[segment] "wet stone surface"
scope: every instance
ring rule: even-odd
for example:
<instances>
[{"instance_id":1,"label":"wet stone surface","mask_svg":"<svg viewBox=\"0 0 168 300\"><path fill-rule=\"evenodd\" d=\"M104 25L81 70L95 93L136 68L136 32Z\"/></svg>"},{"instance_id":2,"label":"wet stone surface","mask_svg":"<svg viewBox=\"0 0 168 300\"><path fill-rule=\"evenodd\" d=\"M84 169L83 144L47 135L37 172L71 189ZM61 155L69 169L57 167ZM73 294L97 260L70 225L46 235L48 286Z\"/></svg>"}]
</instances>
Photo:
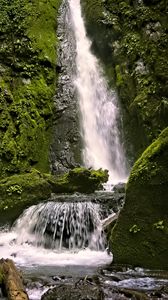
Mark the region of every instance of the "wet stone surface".
<instances>
[{"instance_id":1,"label":"wet stone surface","mask_svg":"<svg viewBox=\"0 0 168 300\"><path fill-rule=\"evenodd\" d=\"M101 208L102 215L102 219L107 217L110 214L114 212L115 213L119 211L123 205L125 196L125 184L121 183L119 184L114 186L110 186L109 191L102 190L100 191L96 191L92 194L86 194L76 193L71 195L69 194L62 194L60 195L52 194L51 198L47 200L49 201L66 202L74 202L72 203L81 202L89 202L100 204Z\"/></svg>"},{"instance_id":2,"label":"wet stone surface","mask_svg":"<svg viewBox=\"0 0 168 300\"><path fill-rule=\"evenodd\" d=\"M56 287L50 290L43 295L41 299L44 300L53 300L58 299L67 300L67 299L80 300L78 299L84 300L88 299L89 300L100 300L104 299L104 294L101 288L96 283L91 277L91 280L80 280L74 284L63 285L63 284Z\"/></svg>"},{"instance_id":3,"label":"wet stone surface","mask_svg":"<svg viewBox=\"0 0 168 300\"><path fill-rule=\"evenodd\" d=\"M74 63L76 55L76 44L71 22L69 7L68 3L63 0L59 13L57 34L59 41L59 46L57 56L58 56L57 69L58 73L59 73L57 85L57 92L54 98L55 111L53 117L53 139L51 147L50 156L51 166L52 172L57 174L67 172L68 170L78 166L81 164L81 140L79 120L79 110L77 97L74 85L74 76L76 72L76 67Z\"/></svg>"},{"instance_id":4,"label":"wet stone surface","mask_svg":"<svg viewBox=\"0 0 168 300\"><path fill-rule=\"evenodd\" d=\"M99 269L92 275L81 276L67 275L57 275L46 278L43 277L38 283L34 280L33 284L30 279L26 283L29 290L30 300L68 300L98 300L139 299L143 300L148 299L168 299L168 273L163 271L153 271L138 269L139 268L133 269L129 267L117 266L110 266L103 269ZM40 292L37 294L36 289Z\"/></svg>"}]
</instances>

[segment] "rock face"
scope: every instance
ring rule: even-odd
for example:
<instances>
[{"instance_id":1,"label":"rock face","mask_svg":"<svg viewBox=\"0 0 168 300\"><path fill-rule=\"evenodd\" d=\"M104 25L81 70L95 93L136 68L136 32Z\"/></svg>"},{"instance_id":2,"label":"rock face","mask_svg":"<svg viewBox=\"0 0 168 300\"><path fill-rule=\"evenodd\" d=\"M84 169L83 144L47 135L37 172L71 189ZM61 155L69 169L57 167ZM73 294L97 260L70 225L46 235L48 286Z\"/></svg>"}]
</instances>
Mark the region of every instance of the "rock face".
<instances>
[{"instance_id":1,"label":"rock face","mask_svg":"<svg viewBox=\"0 0 168 300\"><path fill-rule=\"evenodd\" d=\"M110 242L110 247L114 257L114 262L149 268L168 269L168 252L167 248L168 242L168 154L168 128L166 128L160 135L158 139L150 145L134 165L127 186L125 204L119 216L117 223L112 231Z\"/></svg>"},{"instance_id":2,"label":"rock face","mask_svg":"<svg viewBox=\"0 0 168 300\"><path fill-rule=\"evenodd\" d=\"M55 106L53 118L53 130L52 128L53 136L50 158L52 171L57 174L60 173L67 172L68 170L81 164L81 145L80 128L79 119L80 115L79 110L77 96L74 85L74 78L76 71L75 61L76 53L76 44L75 39L72 28L72 23L70 14L68 1L63 0L59 11L58 26L57 34L59 42L57 68L59 73L57 85L57 92L54 98L54 104Z\"/></svg>"}]
</instances>

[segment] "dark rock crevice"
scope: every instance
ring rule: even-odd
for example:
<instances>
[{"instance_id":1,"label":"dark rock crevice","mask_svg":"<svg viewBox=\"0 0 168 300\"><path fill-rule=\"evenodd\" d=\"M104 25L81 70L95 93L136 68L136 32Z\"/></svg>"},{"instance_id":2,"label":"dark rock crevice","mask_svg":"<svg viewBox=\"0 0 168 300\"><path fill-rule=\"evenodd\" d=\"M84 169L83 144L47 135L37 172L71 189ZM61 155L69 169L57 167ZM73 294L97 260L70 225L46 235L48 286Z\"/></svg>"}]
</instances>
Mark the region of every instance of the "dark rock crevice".
<instances>
[{"instance_id":1,"label":"dark rock crevice","mask_svg":"<svg viewBox=\"0 0 168 300\"><path fill-rule=\"evenodd\" d=\"M76 59L76 45L75 38L73 33L70 14L69 7L67 1L63 1L59 13L58 24L58 28L57 33L59 41L57 69L59 68L59 73L57 87L57 92L54 98L54 102L55 108L53 119L53 142L52 142L50 159L51 163L51 168L53 173L62 173L67 171L67 170L80 165L82 161L81 156L81 145L80 124L79 119L80 115L78 103L77 94L74 85L74 79L76 72L75 57Z\"/></svg>"}]
</instances>

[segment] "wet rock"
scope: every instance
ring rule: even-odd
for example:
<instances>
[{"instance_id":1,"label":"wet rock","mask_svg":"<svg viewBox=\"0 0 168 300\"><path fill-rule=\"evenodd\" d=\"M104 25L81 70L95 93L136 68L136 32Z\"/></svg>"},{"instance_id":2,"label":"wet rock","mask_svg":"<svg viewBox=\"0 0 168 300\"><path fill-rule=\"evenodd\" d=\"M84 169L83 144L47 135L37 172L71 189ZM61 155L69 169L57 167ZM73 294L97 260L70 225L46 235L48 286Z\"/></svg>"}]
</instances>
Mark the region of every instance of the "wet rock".
<instances>
[{"instance_id":1,"label":"wet rock","mask_svg":"<svg viewBox=\"0 0 168 300\"><path fill-rule=\"evenodd\" d=\"M111 287L110 286L106 287L104 293L105 295L105 299L119 300L124 299L141 300L145 300L152 299L148 297L148 295L143 292L141 292L129 289L115 287Z\"/></svg>"},{"instance_id":2,"label":"wet rock","mask_svg":"<svg viewBox=\"0 0 168 300\"><path fill-rule=\"evenodd\" d=\"M113 187L113 191L116 192L121 193L125 193L125 188L126 184L124 183L119 183Z\"/></svg>"},{"instance_id":3,"label":"wet rock","mask_svg":"<svg viewBox=\"0 0 168 300\"><path fill-rule=\"evenodd\" d=\"M110 278L110 280L117 282L121 281L121 279L117 276L111 275Z\"/></svg>"},{"instance_id":4,"label":"wet rock","mask_svg":"<svg viewBox=\"0 0 168 300\"><path fill-rule=\"evenodd\" d=\"M58 52L58 58L57 67L59 74L57 85L57 93L54 98L55 110L53 117L53 139L51 147L50 159L52 172L55 174L66 172L70 169L79 166L81 163L81 140L79 118L79 110L76 92L74 86L74 76L76 71L76 67L74 63L76 54L76 44L74 34L72 30L72 26L71 21L69 10L69 5L67 1L63 1L59 11L58 26L57 34L60 41Z\"/></svg>"},{"instance_id":5,"label":"wet rock","mask_svg":"<svg viewBox=\"0 0 168 300\"><path fill-rule=\"evenodd\" d=\"M104 298L104 294L101 288L94 283L95 282L91 282L84 280L80 280L80 281L73 284L64 285L64 284L58 286L54 288L49 290L42 296L41 300L58 300L56 299L63 300L103 300Z\"/></svg>"},{"instance_id":6,"label":"wet rock","mask_svg":"<svg viewBox=\"0 0 168 300\"><path fill-rule=\"evenodd\" d=\"M161 291L155 291L151 293L150 296L156 298L162 298L163 295Z\"/></svg>"},{"instance_id":7,"label":"wet rock","mask_svg":"<svg viewBox=\"0 0 168 300\"><path fill-rule=\"evenodd\" d=\"M58 276L54 276L51 278L55 281L61 281L61 279L64 279Z\"/></svg>"},{"instance_id":8,"label":"wet rock","mask_svg":"<svg viewBox=\"0 0 168 300\"><path fill-rule=\"evenodd\" d=\"M119 289L119 292L128 298L139 300L146 300L150 299L145 293L136 291L135 290L127 289Z\"/></svg>"}]
</instances>

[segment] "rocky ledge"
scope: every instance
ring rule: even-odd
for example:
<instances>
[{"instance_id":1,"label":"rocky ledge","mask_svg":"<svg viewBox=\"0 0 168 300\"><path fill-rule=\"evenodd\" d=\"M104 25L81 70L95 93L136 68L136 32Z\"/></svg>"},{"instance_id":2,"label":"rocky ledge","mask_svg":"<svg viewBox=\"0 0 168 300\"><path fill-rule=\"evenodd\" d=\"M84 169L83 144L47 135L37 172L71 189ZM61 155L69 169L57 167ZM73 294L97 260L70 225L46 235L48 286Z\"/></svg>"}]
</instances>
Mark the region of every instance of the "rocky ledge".
<instances>
[{"instance_id":1,"label":"rocky ledge","mask_svg":"<svg viewBox=\"0 0 168 300\"><path fill-rule=\"evenodd\" d=\"M50 198L51 193L71 193L76 192L87 193L91 193L98 189L102 188L102 184L108 180L108 171L100 169L98 170L91 170L84 168L75 168L64 174L60 176L56 176L49 174L43 174L38 171L34 169L31 172L19 175L15 175L6 178L0 181L0 223L2 224L6 222L6 221L10 222L16 219L23 210L28 207Z\"/></svg>"}]
</instances>

